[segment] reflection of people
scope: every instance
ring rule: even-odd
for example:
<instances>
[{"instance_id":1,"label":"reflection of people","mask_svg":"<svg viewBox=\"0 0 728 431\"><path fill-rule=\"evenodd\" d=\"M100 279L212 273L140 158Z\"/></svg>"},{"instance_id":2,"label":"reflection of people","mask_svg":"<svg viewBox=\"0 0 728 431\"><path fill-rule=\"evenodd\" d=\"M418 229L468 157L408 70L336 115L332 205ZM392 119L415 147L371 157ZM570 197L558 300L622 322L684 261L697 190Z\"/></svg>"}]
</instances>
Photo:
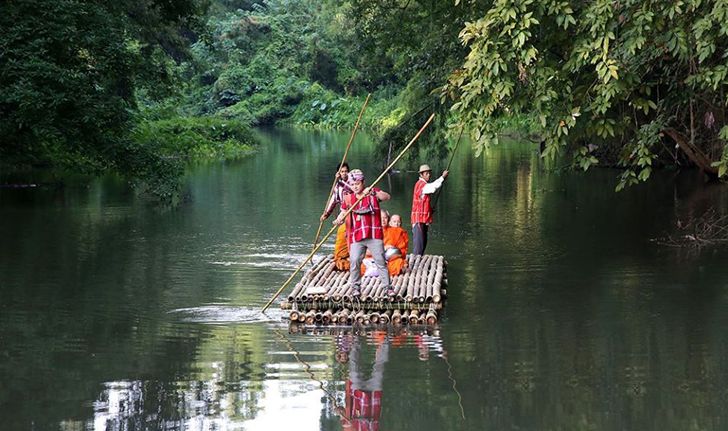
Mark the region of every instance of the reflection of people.
<instances>
[{"instance_id":1,"label":"reflection of people","mask_svg":"<svg viewBox=\"0 0 728 431\"><path fill-rule=\"evenodd\" d=\"M430 183L430 181L432 171L428 165L424 164L419 167L419 178L414 187L411 217L413 236L413 255L420 255L424 254L427 243L427 234L429 225L433 222L430 195L434 193L441 187L449 172L447 170L443 171L442 176Z\"/></svg>"},{"instance_id":2,"label":"reflection of people","mask_svg":"<svg viewBox=\"0 0 728 431\"><path fill-rule=\"evenodd\" d=\"M360 348L361 338L357 336L352 336L350 345L345 341L338 343L337 360L343 362L348 359L349 367L349 377L346 383L345 394L345 408L341 415L342 426L344 430L375 431L379 429L379 421L381 414L384 365L388 361L389 349L389 343L384 332L378 331L374 336L374 341L377 346L373 366L369 378L364 374Z\"/></svg>"}]
</instances>

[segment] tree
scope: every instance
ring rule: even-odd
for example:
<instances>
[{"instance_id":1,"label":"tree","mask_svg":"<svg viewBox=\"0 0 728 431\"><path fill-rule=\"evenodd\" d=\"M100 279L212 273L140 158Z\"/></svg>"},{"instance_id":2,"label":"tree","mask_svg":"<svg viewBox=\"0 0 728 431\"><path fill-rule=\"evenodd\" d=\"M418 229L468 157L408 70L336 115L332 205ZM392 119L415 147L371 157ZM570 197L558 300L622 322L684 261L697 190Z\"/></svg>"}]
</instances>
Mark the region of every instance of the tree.
<instances>
[{"instance_id":1,"label":"tree","mask_svg":"<svg viewBox=\"0 0 728 431\"><path fill-rule=\"evenodd\" d=\"M24 0L3 3L0 7L0 27L4 31L0 43L0 137L0 155L5 163L55 165L85 169L94 171L130 163L128 144L124 139L135 108L137 90L145 88L151 97L163 96L174 81L169 59L184 59L196 16L203 12L197 0L93 1L61 0L55 1Z\"/></svg>"},{"instance_id":2,"label":"tree","mask_svg":"<svg viewBox=\"0 0 728 431\"><path fill-rule=\"evenodd\" d=\"M498 141L499 123L491 120L523 113L537 116L545 143L545 155L551 157L564 150L570 151L576 166L585 170L598 163L616 163L626 168L616 189L647 180L656 164L694 163L711 176L725 175L728 161L726 114L728 73L728 3L718 0L677 0L671 1L603 0L579 1L557 0L497 0L490 5L483 16L465 25L459 37L469 51L461 67L452 72L440 95L454 100L453 109L480 149Z\"/></svg>"}]
</instances>

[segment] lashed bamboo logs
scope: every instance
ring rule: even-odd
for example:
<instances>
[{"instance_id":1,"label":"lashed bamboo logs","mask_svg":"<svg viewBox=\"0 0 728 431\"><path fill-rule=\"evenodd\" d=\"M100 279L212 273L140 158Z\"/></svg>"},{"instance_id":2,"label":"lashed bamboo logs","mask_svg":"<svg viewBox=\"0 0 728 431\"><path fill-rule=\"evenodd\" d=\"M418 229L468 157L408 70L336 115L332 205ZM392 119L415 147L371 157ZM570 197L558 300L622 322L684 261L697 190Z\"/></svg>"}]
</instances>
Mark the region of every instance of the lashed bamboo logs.
<instances>
[{"instance_id":1,"label":"lashed bamboo logs","mask_svg":"<svg viewBox=\"0 0 728 431\"><path fill-rule=\"evenodd\" d=\"M391 277L391 283L396 293L393 297L386 295L386 287L377 276L362 277L359 297L354 297L348 271L337 271L331 255L315 263L311 269L307 271L280 307L289 311L288 316L292 322L321 325L378 325L382 324L435 325L440 320L437 311L442 308L442 300L445 296L446 276L446 262L443 257L430 255L418 256L407 255L408 265L403 273Z\"/></svg>"}]
</instances>

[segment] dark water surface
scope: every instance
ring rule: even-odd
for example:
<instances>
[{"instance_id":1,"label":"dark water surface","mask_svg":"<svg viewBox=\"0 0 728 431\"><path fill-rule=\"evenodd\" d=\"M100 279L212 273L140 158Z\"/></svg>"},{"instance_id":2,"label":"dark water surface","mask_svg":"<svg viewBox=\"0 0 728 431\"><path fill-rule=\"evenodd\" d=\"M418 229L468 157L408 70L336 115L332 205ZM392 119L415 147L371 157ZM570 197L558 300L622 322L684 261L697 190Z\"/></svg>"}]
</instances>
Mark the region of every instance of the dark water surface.
<instances>
[{"instance_id":1,"label":"dark water surface","mask_svg":"<svg viewBox=\"0 0 728 431\"><path fill-rule=\"evenodd\" d=\"M0 189L0 430L334 430L338 429L457 430L728 430L728 254L725 249L675 250L649 241L670 231L676 222L710 207L726 212L728 193L725 187L705 187L692 175L668 175L615 195L616 171L596 170L587 174L547 172L529 144L497 146L476 160L462 147L438 205L428 252L445 255L449 263L449 300L439 328L408 328L387 334L379 331L290 331L280 309L261 315L259 309L309 251L335 163L340 157L348 134L267 131L262 152L241 162L196 167L187 177L189 201L175 210L157 210L133 195L116 179L99 180L87 188ZM341 415L347 382L361 380L372 387L382 412L348 425ZM395 197L387 208L406 217L416 174L405 172L382 183ZM349 159L373 178L380 163L371 162L372 144L360 135ZM398 167L413 170L424 160L414 159ZM446 161L426 160L440 168Z\"/></svg>"}]
</instances>

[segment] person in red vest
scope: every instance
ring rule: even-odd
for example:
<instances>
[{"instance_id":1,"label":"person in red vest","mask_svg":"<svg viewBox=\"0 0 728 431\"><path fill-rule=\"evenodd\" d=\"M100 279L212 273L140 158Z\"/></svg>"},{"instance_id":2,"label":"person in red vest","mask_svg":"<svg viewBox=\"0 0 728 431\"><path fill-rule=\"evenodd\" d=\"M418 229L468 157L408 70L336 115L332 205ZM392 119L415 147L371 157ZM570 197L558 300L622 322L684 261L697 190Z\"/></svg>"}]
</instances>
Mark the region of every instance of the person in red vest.
<instances>
[{"instance_id":1,"label":"person in red vest","mask_svg":"<svg viewBox=\"0 0 728 431\"><path fill-rule=\"evenodd\" d=\"M383 237L383 230L379 202L389 200L391 195L377 188L365 187L363 171L354 168L349 174L349 183L352 189L353 193L346 195L341 205L342 212L333 223L340 225L344 222L344 212L353 206L351 213L346 219L347 225L347 239L349 244L350 262L350 274L349 281L352 286L352 296L359 298L361 293L360 287L362 275L359 270L367 249L370 251L375 262L381 281L387 287L386 294L394 297L394 290L390 284L390 279L384 254ZM357 202L361 197L361 202Z\"/></svg>"},{"instance_id":2,"label":"person in red vest","mask_svg":"<svg viewBox=\"0 0 728 431\"><path fill-rule=\"evenodd\" d=\"M426 164L422 164L419 169L419 178L414 187L411 217L411 221L413 234L413 255L423 255L427 244L427 236L428 228L433 220L430 195L434 193L441 187L449 172L446 169L439 178L432 182L429 182L432 172L431 168Z\"/></svg>"}]
</instances>

